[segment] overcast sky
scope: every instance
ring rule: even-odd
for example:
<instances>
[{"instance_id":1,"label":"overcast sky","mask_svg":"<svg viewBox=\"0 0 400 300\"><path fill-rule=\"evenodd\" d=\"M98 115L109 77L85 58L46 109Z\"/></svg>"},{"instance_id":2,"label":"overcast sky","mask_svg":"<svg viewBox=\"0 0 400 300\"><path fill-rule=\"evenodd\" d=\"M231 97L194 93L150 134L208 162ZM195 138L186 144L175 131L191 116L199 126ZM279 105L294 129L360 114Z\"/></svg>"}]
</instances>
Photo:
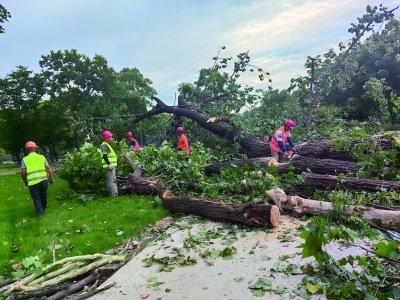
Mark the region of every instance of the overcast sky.
<instances>
[{"instance_id":1,"label":"overcast sky","mask_svg":"<svg viewBox=\"0 0 400 300\"><path fill-rule=\"evenodd\" d=\"M212 57L216 55L219 46L226 46L227 55L234 55L248 50L255 63L271 73L274 87L283 88L288 86L290 78L303 73L303 67L306 57L324 53L342 41L347 41L350 37L347 31L350 23L363 14L367 5L376 5L380 3L393 8L400 1L388 0L383 1L361 0L230 0L146 0L12 0L0 0L0 2L12 13L12 19L4 25L6 33L0 36L0 76L4 76L18 65L23 65L37 71L40 56L54 50L74 48L89 56L100 54L106 57L110 66L118 70L124 67L138 67L146 77L151 79L159 95L167 102L172 103L179 82L193 82L199 69L210 65Z\"/></svg>"}]
</instances>

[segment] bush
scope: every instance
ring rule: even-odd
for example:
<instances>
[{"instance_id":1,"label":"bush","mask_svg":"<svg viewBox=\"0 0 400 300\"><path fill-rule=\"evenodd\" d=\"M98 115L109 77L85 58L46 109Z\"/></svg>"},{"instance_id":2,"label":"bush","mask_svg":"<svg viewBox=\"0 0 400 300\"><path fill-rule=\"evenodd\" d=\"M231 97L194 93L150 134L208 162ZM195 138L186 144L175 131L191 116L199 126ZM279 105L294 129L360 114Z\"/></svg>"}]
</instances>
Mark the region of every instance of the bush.
<instances>
[{"instance_id":1,"label":"bush","mask_svg":"<svg viewBox=\"0 0 400 300\"><path fill-rule=\"evenodd\" d=\"M66 154L63 160L63 165L61 171L60 177L68 182L70 188L76 191L84 193L90 193L94 192L99 194L105 191L105 172L102 166L102 157L97 147L89 143L85 143L79 150L74 150Z\"/></svg>"}]
</instances>

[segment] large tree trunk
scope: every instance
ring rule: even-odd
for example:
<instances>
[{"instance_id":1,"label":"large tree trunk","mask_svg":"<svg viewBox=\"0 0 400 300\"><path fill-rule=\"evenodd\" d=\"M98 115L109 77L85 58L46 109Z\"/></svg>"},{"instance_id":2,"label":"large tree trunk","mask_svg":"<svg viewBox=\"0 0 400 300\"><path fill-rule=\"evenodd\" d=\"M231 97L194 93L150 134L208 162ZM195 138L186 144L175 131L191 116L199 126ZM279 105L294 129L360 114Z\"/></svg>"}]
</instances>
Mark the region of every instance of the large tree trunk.
<instances>
[{"instance_id":1,"label":"large tree trunk","mask_svg":"<svg viewBox=\"0 0 400 300\"><path fill-rule=\"evenodd\" d=\"M178 106L169 106L156 97L153 97L157 104L153 109L145 113L136 116L131 120L135 123L152 116L164 113L168 113L189 118L196 122L202 127L220 137L233 142L239 142L245 154L249 157L261 157L270 155L269 147L259 138L251 134L245 133L238 127L229 122L220 119L215 122L208 122L210 117L192 108L189 103L186 102L185 96L181 94L178 98Z\"/></svg>"},{"instance_id":2,"label":"large tree trunk","mask_svg":"<svg viewBox=\"0 0 400 300\"><path fill-rule=\"evenodd\" d=\"M301 172L310 171L314 173L325 174L356 173L359 169L357 163L330 159L317 159L295 155L289 162L277 164L278 172L286 172L292 169L297 172ZM256 158L230 161L226 162L216 162L205 167L205 174L210 175L220 173L222 169L231 165L236 165L240 166L247 165L251 165L264 167L269 166L272 158L265 157L261 158Z\"/></svg>"},{"instance_id":3,"label":"large tree trunk","mask_svg":"<svg viewBox=\"0 0 400 300\"><path fill-rule=\"evenodd\" d=\"M309 187L313 187L323 189L345 189L355 191L359 191L374 192L379 191L383 189L393 191L400 191L400 183L393 181L375 180L358 178L354 177L349 177L341 179L339 177L331 175L325 175L310 173L306 175L304 180L300 182L294 184L296 188L306 189Z\"/></svg>"},{"instance_id":4,"label":"large tree trunk","mask_svg":"<svg viewBox=\"0 0 400 300\"><path fill-rule=\"evenodd\" d=\"M355 140L350 141L349 150L339 150L334 147L329 140L316 140L300 144L296 146L296 152L300 155L305 157L324 158L330 158L330 159L351 161L355 159L352 153L352 150L359 141ZM376 136L379 142L379 145L382 150L389 150L393 149L393 146L389 140L384 138L380 136Z\"/></svg>"},{"instance_id":5,"label":"large tree trunk","mask_svg":"<svg viewBox=\"0 0 400 300\"><path fill-rule=\"evenodd\" d=\"M275 203L279 203L283 209L291 211L298 215L324 215L334 210L332 203L323 201L308 199L297 196L288 196L280 189L273 189L266 192L268 198ZM363 217L377 226L387 229L399 231L400 229L400 211L396 210L386 210L369 207L356 207L349 205L343 209L343 213L350 215L357 215Z\"/></svg>"},{"instance_id":6,"label":"large tree trunk","mask_svg":"<svg viewBox=\"0 0 400 300\"><path fill-rule=\"evenodd\" d=\"M226 204L221 202L205 200L174 197L171 191L168 190L164 192L162 199L164 207L173 212L198 215L212 220L239 223L250 226L270 226L274 227L278 225L280 214L279 209L277 206L264 203L259 204L237 205Z\"/></svg>"}]
</instances>

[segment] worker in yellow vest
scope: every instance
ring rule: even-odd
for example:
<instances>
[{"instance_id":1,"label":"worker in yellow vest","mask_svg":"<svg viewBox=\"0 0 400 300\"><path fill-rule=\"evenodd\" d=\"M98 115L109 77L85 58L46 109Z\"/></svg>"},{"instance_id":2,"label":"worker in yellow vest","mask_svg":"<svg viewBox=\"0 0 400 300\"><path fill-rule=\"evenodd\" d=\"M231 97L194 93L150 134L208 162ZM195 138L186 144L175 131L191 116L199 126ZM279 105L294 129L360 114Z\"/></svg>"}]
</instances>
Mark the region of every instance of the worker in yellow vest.
<instances>
[{"instance_id":1,"label":"worker in yellow vest","mask_svg":"<svg viewBox=\"0 0 400 300\"><path fill-rule=\"evenodd\" d=\"M47 198L48 182L53 183L53 174L52 170L45 157L37 153L37 146L35 142L29 141L25 145L28 155L23 158L21 165L21 175L25 185L27 185L34 204L37 216L44 215L47 205Z\"/></svg>"},{"instance_id":2,"label":"worker in yellow vest","mask_svg":"<svg viewBox=\"0 0 400 300\"><path fill-rule=\"evenodd\" d=\"M116 172L115 168L117 167L117 156L115 152L111 146L112 142L112 133L109 131L103 131L102 134L103 141L100 148L102 155L103 168L108 170L106 172L106 178L107 176L106 182L107 190L110 196L114 197L118 195L118 190L116 176Z\"/></svg>"}]
</instances>

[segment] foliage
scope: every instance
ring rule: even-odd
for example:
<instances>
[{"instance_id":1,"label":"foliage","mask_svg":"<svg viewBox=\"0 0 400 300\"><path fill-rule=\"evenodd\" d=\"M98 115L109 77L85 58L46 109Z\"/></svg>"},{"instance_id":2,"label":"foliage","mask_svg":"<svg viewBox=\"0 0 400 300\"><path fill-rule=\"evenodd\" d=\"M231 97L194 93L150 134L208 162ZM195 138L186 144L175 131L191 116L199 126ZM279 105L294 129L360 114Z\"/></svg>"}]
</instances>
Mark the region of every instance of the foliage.
<instances>
[{"instance_id":1,"label":"foliage","mask_svg":"<svg viewBox=\"0 0 400 300\"><path fill-rule=\"evenodd\" d=\"M11 15L9 11L1 4L0 5L0 24L7 22L11 17ZM1 25L0 26L0 34L3 34L4 32L4 27Z\"/></svg>"},{"instance_id":2,"label":"foliage","mask_svg":"<svg viewBox=\"0 0 400 300\"><path fill-rule=\"evenodd\" d=\"M63 166L60 175L61 178L66 180L73 190L85 193L102 193L105 189L105 171L102 166L102 156L97 147L89 143L85 143L79 150L74 150L71 152L66 154L63 160Z\"/></svg>"},{"instance_id":3,"label":"foliage","mask_svg":"<svg viewBox=\"0 0 400 300\"><path fill-rule=\"evenodd\" d=\"M305 240L301 246L303 257L314 257L318 263L318 267L307 266L304 270L310 277L306 277L304 283L309 287L313 286L312 291L308 288L308 292L313 295L316 291L326 294L328 298L341 299L367 299L376 297L380 298L393 297L398 291L398 285L390 278L394 278L399 275L399 271L389 265L387 261L361 256L354 257L350 255L337 261L331 257L325 250L323 246L327 244L334 239L338 239L347 242L353 242L356 236L355 232L344 226L327 226L329 221L320 217L312 219L302 231L300 236ZM379 242L375 245L378 256L387 258L398 257L399 250L398 245L392 241L390 242Z\"/></svg>"},{"instance_id":4,"label":"foliage","mask_svg":"<svg viewBox=\"0 0 400 300\"><path fill-rule=\"evenodd\" d=\"M158 258L156 258L154 254L152 256L148 257L143 260L144 264L144 267L149 267L153 265L154 264L158 264L160 265L159 272L170 272L177 266L191 266L197 263L197 261L193 258L192 257L183 255L180 251L175 251L178 253L174 256L166 256Z\"/></svg>"}]
</instances>

